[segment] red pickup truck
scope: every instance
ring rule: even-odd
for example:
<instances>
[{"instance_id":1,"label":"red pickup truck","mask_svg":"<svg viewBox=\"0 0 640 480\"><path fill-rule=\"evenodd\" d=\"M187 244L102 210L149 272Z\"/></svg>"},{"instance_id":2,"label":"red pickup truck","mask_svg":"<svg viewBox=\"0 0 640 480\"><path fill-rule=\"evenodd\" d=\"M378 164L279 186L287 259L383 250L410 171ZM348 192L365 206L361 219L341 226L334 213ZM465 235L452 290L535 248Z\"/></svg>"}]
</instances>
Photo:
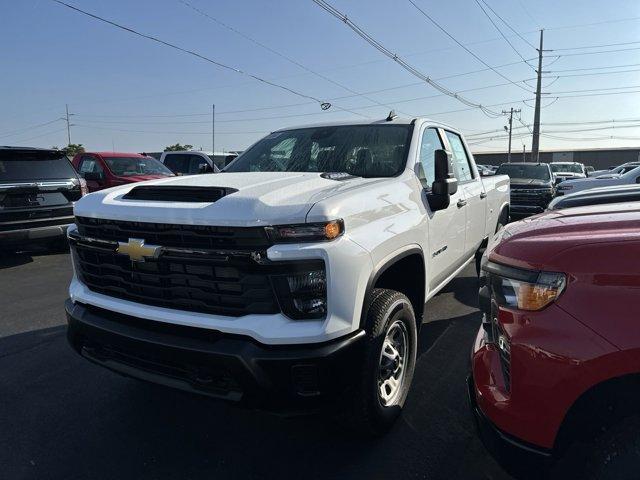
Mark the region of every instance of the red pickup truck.
<instances>
[{"instance_id":1,"label":"red pickup truck","mask_svg":"<svg viewBox=\"0 0 640 480\"><path fill-rule=\"evenodd\" d=\"M75 168L85 180L90 192L125 184L161 178L175 175L157 159L135 153L105 152L84 152L74 156L72 162Z\"/></svg>"},{"instance_id":2,"label":"red pickup truck","mask_svg":"<svg viewBox=\"0 0 640 480\"><path fill-rule=\"evenodd\" d=\"M575 457L569 478L623 479L640 478L640 205L629 203L575 208L550 212L512 224L500 231L483 259L480 295L483 324L476 337L471 356L471 372L468 382L470 404L485 445L512 472L527 459L537 458L543 461L534 463L547 470L534 470L536 479L545 477L547 472L566 467L568 457Z\"/></svg>"}]
</instances>

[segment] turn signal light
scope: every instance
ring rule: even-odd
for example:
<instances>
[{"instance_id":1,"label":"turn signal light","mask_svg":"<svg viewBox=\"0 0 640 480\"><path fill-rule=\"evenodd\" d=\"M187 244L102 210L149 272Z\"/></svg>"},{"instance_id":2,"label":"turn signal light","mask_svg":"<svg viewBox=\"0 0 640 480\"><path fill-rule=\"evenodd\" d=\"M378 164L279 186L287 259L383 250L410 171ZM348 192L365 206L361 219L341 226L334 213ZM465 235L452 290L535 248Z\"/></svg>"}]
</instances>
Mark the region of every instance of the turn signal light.
<instances>
[{"instance_id":1,"label":"turn signal light","mask_svg":"<svg viewBox=\"0 0 640 480\"><path fill-rule=\"evenodd\" d=\"M287 225L279 225L267 227L265 229L269 238L275 243L293 243L304 242L327 241L333 240L340 236L344 233L344 222L341 220L331 220L333 221L312 223Z\"/></svg>"}]
</instances>

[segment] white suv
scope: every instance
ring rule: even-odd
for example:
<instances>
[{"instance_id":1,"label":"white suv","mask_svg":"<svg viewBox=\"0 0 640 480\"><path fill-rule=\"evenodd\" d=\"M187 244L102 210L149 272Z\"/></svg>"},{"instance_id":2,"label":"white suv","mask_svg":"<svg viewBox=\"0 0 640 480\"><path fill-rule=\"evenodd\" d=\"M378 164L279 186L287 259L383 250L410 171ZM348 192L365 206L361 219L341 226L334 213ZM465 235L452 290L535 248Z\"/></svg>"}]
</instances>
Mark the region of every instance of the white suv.
<instances>
[{"instance_id":1,"label":"white suv","mask_svg":"<svg viewBox=\"0 0 640 480\"><path fill-rule=\"evenodd\" d=\"M428 301L471 261L480 256L494 232L509 219L509 179L505 175L481 178L462 136L451 127L420 118L405 120L391 118L379 122L330 124L277 131L260 140L228 166L223 174L172 178L97 192L82 199L75 206L76 225L69 230L75 273L66 305L70 343L85 358L123 374L220 398L276 409L304 409L336 404L351 411L349 418L368 431L381 432L390 426L399 413L409 390L416 358L418 330Z\"/></svg>"}]
</instances>

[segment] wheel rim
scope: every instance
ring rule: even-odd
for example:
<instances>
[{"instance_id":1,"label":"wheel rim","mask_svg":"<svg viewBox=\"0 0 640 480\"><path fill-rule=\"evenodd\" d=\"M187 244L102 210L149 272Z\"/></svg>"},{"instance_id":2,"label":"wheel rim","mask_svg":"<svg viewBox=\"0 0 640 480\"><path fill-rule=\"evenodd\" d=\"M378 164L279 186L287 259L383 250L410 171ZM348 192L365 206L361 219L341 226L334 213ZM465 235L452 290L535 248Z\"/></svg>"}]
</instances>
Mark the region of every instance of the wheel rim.
<instances>
[{"instance_id":1,"label":"wheel rim","mask_svg":"<svg viewBox=\"0 0 640 480\"><path fill-rule=\"evenodd\" d=\"M408 357L408 336L406 328L404 324L401 320L395 320L388 329L384 340L380 356L377 382L378 392L378 396L383 406L390 406L396 403L401 394L405 376L406 368L406 361Z\"/></svg>"}]
</instances>

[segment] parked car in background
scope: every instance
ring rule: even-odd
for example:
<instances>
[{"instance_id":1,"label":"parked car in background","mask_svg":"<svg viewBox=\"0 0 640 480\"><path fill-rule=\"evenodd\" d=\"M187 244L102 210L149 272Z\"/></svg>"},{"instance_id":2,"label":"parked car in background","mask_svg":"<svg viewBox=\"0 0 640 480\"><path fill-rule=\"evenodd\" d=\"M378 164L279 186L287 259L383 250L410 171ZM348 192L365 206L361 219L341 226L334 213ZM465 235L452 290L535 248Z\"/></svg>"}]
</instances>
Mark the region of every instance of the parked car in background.
<instances>
[{"instance_id":1,"label":"parked car in background","mask_svg":"<svg viewBox=\"0 0 640 480\"><path fill-rule=\"evenodd\" d=\"M63 152L56 150L0 146L0 251L5 251L34 242L48 244L59 249L66 244L66 230L68 225L74 223L73 204L87 193L86 183L77 173Z\"/></svg>"},{"instance_id":2,"label":"parked car in background","mask_svg":"<svg viewBox=\"0 0 640 480\"><path fill-rule=\"evenodd\" d=\"M217 173L236 158L239 154L228 152L218 152L214 153L201 151L171 151L162 153L160 160L164 164L177 175L190 175L204 173Z\"/></svg>"},{"instance_id":3,"label":"parked car in background","mask_svg":"<svg viewBox=\"0 0 640 480\"><path fill-rule=\"evenodd\" d=\"M558 478L582 478L628 480L637 479L640 459L640 332L638 328L640 271L640 205L634 203L582 207L555 211L509 225L498 234L496 241L483 260L480 299L483 321L472 350L469 396L485 444L504 464L524 467L524 458L538 458L542 464L552 464L575 445L572 473ZM529 478L548 478L544 473L528 470Z\"/></svg>"},{"instance_id":4,"label":"parked car in background","mask_svg":"<svg viewBox=\"0 0 640 480\"><path fill-rule=\"evenodd\" d=\"M591 178L563 181L556 189L556 195L563 195L593 188L621 185L626 185L640 183L640 166L633 168L625 173L620 175Z\"/></svg>"},{"instance_id":5,"label":"parked car in background","mask_svg":"<svg viewBox=\"0 0 640 480\"><path fill-rule=\"evenodd\" d=\"M552 172L559 181L562 181L572 179L587 178L585 167L582 163L574 162L553 162L549 164Z\"/></svg>"},{"instance_id":6,"label":"parked car in background","mask_svg":"<svg viewBox=\"0 0 640 480\"><path fill-rule=\"evenodd\" d=\"M570 194L555 197L548 206L548 210L555 210L574 207L603 204L616 203L640 202L640 185L636 184L624 185L602 187L585 190Z\"/></svg>"},{"instance_id":7,"label":"parked car in background","mask_svg":"<svg viewBox=\"0 0 640 480\"><path fill-rule=\"evenodd\" d=\"M491 169L484 165L479 165L478 163L477 167L479 172L481 176L487 176L494 175L495 173L495 171Z\"/></svg>"},{"instance_id":8,"label":"parked car in background","mask_svg":"<svg viewBox=\"0 0 640 480\"><path fill-rule=\"evenodd\" d=\"M422 322L426 302L480 254L508 218L509 178L505 176L480 177L462 135L450 127L421 118L399 119L391 115L386 120L329 124L275 131L253 145L219 175L180 177L93 194L75 206L76 227L69 232L75 271L66 308L69 325L68 339L75 350L90 361L127 375L210 396L269 409L296 411L333 407L349 413L346 417L366 433L384 433L400 414L410 388L417 355L417 331Z\"/></svg>"},{"instance_id":9,"label":"parked car in background","mask_svg":"<svg viewBox=\"0 0 640 480\"><path fill-rule=\"evenodd\" d=\"M640 166L640 162L629 162L622 165L615 167L611 167L605 170L598 170L591 173L588 177L598 178L602 178L607 175L614 175L612 176L623 174L636 167Z\"/></svg>"},{"instance_id":10,"label":"parked car in background","mask_svg":"<svg viewBox=\"0 0 640 480\"><path fill-rule=\"evenodd\" d=\"M595 170L596 169L592 166L585 166L585 172L587 177L590 177Z\"/></svg>"},{"instance_id":11,"label":"parked car in background","mask_svg":"<svg viewBox=\"0 0 640 480\"><path fill-rule=\"evenodd\" d=\"M544 212L555 193L554 178L548 163L504 163L496 170L496 175L508 175L510 179L511 199L511 203L510 210L511 218L516 219L535 214Z\"/></svg>"},{"instance_id":12,"label":"parked car in background","mask_svg":"<svg viewBox=\"0 0 640 480\"><path fill-rule=\"evenodd\" d=\"M153 158L134 153L106 152L86 152L75 155L72 163L86 182L90 192L125 184L173 176L172 172L161 163Z\"/></svg>"}]
</instances>

